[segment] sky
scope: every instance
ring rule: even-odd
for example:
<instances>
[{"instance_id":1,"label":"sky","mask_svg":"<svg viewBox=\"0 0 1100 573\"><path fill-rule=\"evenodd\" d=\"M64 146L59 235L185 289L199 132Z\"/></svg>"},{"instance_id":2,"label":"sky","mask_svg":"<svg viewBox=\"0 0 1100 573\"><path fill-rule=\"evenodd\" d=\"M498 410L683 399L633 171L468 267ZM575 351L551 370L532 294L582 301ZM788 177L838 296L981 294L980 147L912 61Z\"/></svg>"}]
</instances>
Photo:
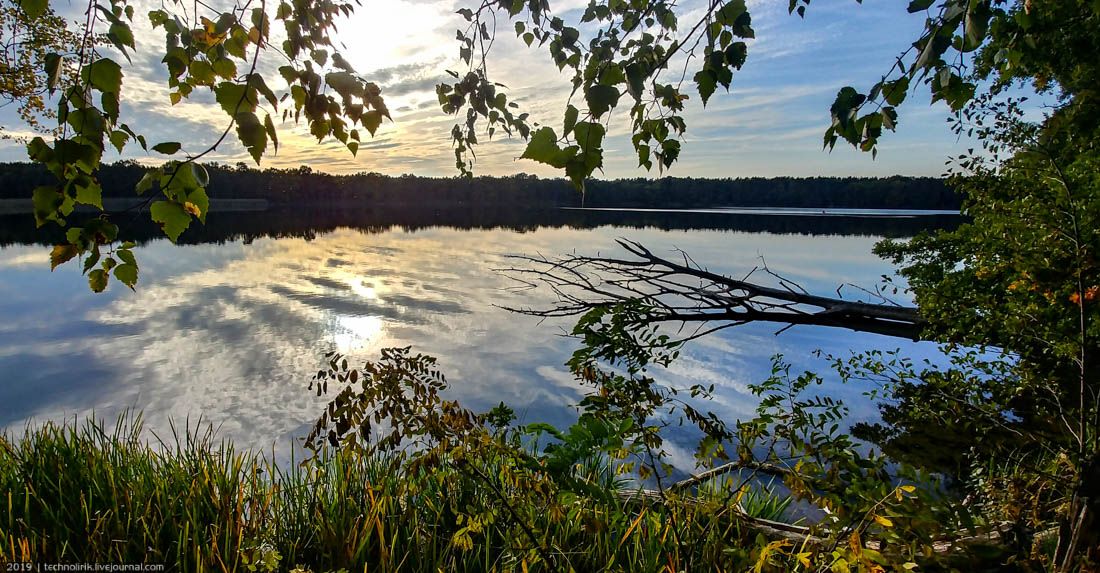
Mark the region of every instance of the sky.
<instances>
[{"instance_id":1,"label":"sky","mask_svg":"<svg viewBox=\"0 0 1100 573\"><path fill-rule=\"evenodd\" d=\"M726 94L720 86L704 110L688 74L685 119L688 125L679 162L664 175L690 177L942 175L947 158L975 145L952 135L945 120L950 112L942 103L930 105L926 88L916 87L900 110L898 130L881 137L877 159L840 144L831 152L822 149L822 135L830 123L829 108L839 88L850 84L864 92L919 35L924 14L908 14L901 0L817 0L803 19L787 14L787 1L759 0L749 3L757 38L750 42L748 60ZM455 119L439 110L433 86L449 79L444 70L463 70L454 31L466 23L454 11L472 5L470 0L366 0L352 17L340 23L336 37L347 60L368 80L379 84L392 116L371 139L365 140L355 158L337 142L317 142L304 127L289 122L279 126L281 146L277 154L265 156L259 168L309 166L315 170L339 174L366 172L447 177L457 175L449 132ZM154 3L138 0L135 23L137 48L132 65L124 66L123 119L151 142L180 141L186 151L198 152L213 142L226 126L227 118L206 92L173 106L168 99L167 72L160 62L164 32L151 30L143 16ZM511 23L501 20L489 64L490 79L508 86L509 100L518 102L533 120L559 129L570 89L568 70L559 73L545 49L528 48L514 36ZM523 140L498 136L489 141L482 135L474 174L504 176L521 173L563 177L559 171L522 158ZM629 139L629 117L625 104L611 115L601 178L660 177L639 167ZM231 138L209 157L214 161L255 165L239 143ZM551 0L552 10L567 22L578 22L585 0ZM106 162L121 158L153 163L164 158L137 148L105 155ZM11 140L0 142L0 161L25 161L25 148ZM0 122L10 134L25 136L12 105L0 109ZM274 53L260 64L273 87L281 85ZM702 0L681 1L681 23L700 10ZM75 17L77 8L66 2L52 2L57 12Z\"/></svg>"}]
</instances>

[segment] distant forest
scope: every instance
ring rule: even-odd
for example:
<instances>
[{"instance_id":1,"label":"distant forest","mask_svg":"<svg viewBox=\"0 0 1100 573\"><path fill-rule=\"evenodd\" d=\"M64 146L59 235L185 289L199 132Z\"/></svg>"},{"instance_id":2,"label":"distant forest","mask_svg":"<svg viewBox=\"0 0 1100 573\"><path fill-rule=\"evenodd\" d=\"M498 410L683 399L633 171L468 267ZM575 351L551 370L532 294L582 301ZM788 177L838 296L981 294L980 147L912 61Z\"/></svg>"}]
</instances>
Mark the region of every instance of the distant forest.
<instances>
[{"instance_id":1,"label":"distant forest","mask_svg":"<svg viewBox=\"0 0 1100 573\"><path fill-rule=\"evenodd\" d=\"M520 206L535 208L581 206L582 195L564 179L544 179L524 174L507 177L433 178L405 175L395 177L372 173L337 176L316 172L305 166L294 169L253 169L240 162L235 166L207 164L212 198L265 199L275 207L322 203L362 207L385 205L467 205L484 204ZM894 176L882 178L789 177L724 179L684 178L588 180L583 200L586 207L675 208L752 207L958 210L962 199L939 178ZM54 184L54 178L40 166L28 163L0 163L0 199L28 199L36 186ZM134 197L132 190L146 169L132 160L104 166L98 175L106 197Z\"/></svg>"},{"instance_id":2,"label":"distant forest","mask_svg":"<svg viewBox=\"0 0 1100 573\"><path fill-rule=\"evenodd\" d=\"M673 211L608 211L565 209L532 209L521 206L425 206L406 205L357 208L319 206L297 209L276 209L264 211L212 212L205 225L193 225L179 237L179 244L223 243L229 241L249 242L262 238L303 238L308 240L340 228L351 228L369 234L399 230L413 232L437 228L472 230L507 230L520 233L559 228L590 229L608 226L625 229L698 230L821 236L860 236L908 238L922 231L953 228L963 221L961 217L949 215L923 216L816 216L709 213L689 213ZM0 246L19 244L55 245L65 241L65 229L51 224L37 229L32 215L26 214L0 215ZM147 217L128 217L118 220L125 236L139 243L164 239L164 232Z\"/></svg>"}]
</instances>

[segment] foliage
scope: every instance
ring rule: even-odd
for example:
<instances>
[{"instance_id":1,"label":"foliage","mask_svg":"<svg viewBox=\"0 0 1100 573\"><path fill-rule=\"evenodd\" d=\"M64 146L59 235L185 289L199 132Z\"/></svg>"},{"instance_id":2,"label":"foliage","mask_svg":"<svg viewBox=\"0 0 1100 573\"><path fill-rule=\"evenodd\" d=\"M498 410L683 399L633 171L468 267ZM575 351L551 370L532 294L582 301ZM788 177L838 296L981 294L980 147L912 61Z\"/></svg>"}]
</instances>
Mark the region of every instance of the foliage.
<instances>
[{"instance_id":1,"label":"foliage","mask_svg":"<svg viewBox=\"0 0 1100 573\"><path fill-rule=\"evenodd\" d=\"M1095 128L1086 120L1096 113L1087 101L1075 97L1039 125L1024 123L1014 102L989 104L984 116L988 153L1009 155L997 164L973 157L963 158L956 185L967 194L965 209L974 221L951 232L921 236L905 244L885 243L879 250L899 263L930 326L929 336L952 344L1000 348L1007 356L989 366L972 360L951 371L902 379L902 406L894 410L902 427L938 410L950 428L974 424L987 425L988 432L958 431L974 463L1001 466L1013 460L1028 460L1020 466L1025 504L1036 504L1049 509L1040 514L1060 524L1056 566L1064 570L1074 563L1096 559L1100 539L1089 533L1098 508L1093 493L1100 478L1100 405L1096 375L1098 312L1094 301L1100 278L1095 256L1100 240L1096 232L1100 193ZM922 401L928 394L940 397L932 402Z\"/></svg>"},{"instance_id":2,"label":"foliage","mask_svg":"<svg viewBox=\"0 0 1100 573\"><path fill-rule=\"evenodd\" d=\"M76 51L51 51L42 57L49 90L61 87L57 108L58 133L52 144L37 136L27 146L29 158L47 168L57 180L33 190L35 216L39 227L51 221L64 227L78 204L103 210L102 189L98 176L104 154L112 149L120 153L132 146L174 158L148 172L133 188L172 241L196 219L204 223L209 208L207 171L196 161L215 150L232 131L257 163L266 152L279 150L275 119L304 121L318 141L331 137L355 154L361 138L360 127L372 135L389 113L377 85L360 78L335 49L331 33L338 17L350 15L354 4L342 2L280 2L276 5L242 3L222 12L203 4L172 3L148 12L149 25L164 32L166 47L162 61L167 69L167 97L174 106L200 92L211 93L226 116L227 127L213 143L200 150L176 141L151 142L126 122L122 107L125 71L119 59L90 40L104 28L103 41L128 61L135 47L133 25L136 7L126 0L90 3L82 39L68 48ZM69 228L66 243L54 248L53 266L86 255L84 267L92 290L102 292L111 276L133 289L138 277L137 266L128 248L115 246L119 228L104 215L90 226ZM278 69L288 88L278 97L257 69L262 52L279 53L288 62ZM50 10L46 0L20 1L20 17L36 21ZM66 65L79 71L79 80L58 86L55 71ZM282 24L284 40L276 46L272 21Z\"/></svg>"},{"instance_id":3,"label":"foliage","mask_svg":"<svg viewBox=\"0 0 1100 573\"><path fill-rule=\"evenodd\" d=\"M437 90L443 111L464 116L452 132L458 167L467 173L473 161L479 122L483 120L490 138L498 130L532 136L522 157L562 169L580 187L585 178L603 166L602 141L614 109L627 108L638 166L662 171L671 167L680 156L681 139L688 127L681 113L691 96L682 81L690 75L694 90L704 107L719 86L727 90L751 53L749 41L755 38L751 12L744 0L717 0L705 3L701 15L682 21L688 14L674 2L655 0L646 2L591 1L577 22L566 22L553 14L549 2L523 0L482 1L477 8L458 11L470 24L458 33L460 58L469 65L464 77L457 72L450 72L460 82L440 85ZM999 89L1017 79L1042 77L1041 88L1063 79L1044 68L1042 47L1053 27L1070 26L1073 38L1059 58L1077 60L1096 40L1091 34L1094 13L1077 20L1088 3L1075 0L1063 3L1073 8L1031 13L1030 3L1004 0L915 0L909 3L908 12L925 14L924 30L880 79L864 92L849 86L840 89L830 109L832 123L824 135L825 147L830 149L841 139L864 151L874 152L884 130L895 130L898 110L913 86L924 82L934 101L945 100L957 112L975 97L978 82L991 79ZM560 132L547 125L531 130L525 114L513 117L501 87L488 79L488 54L495 39L497 19L513 20L516 36L529 46L545 47L558 69L570 72L573 87ZM790 0L789 11L803 17L809 7L809 0ZM1085 51L1072 52L1069 45Z\"/></svg>"},{"instance_id":4,"label":"foliage","mask_svg":"<svg viewBox=\"0 0 1100 573\"><path fill-rule=\"evenodd\" d=\"M65 65L58 55L80 44L80 39L69 27L66 21L48 9L32 18L12 0L6 0L0 4L0 97L1 105L16 105L19 117L30 128L37 131L53 131L42 122L56 118L55 110L47 106L46 97L60 86L71 85L77 80L77 69L70 63ZM0 127L0 136L6 139L13 136Z\"/></svg>"},{"instance_id":5,"label":"foliage","mask_svg":"<svg viewBox=\"0 0 1100 573\"><path fill-rule=\"evenodd\" d=\"M507 532L510 555L552 568L582 570L552 533L557 529L529 512L533 507L567 522L577 520L576 507L627 499L651 500L667 511L668 534L676 541L662 558L673 571L715 567L726 570L749 566L794 570L870 571L879 569L998 565L1003 549L990 545L982 555L961 543L947 551L933 551L934 544L991 526L981 515L973 515L937 480L856 442L841 428L848 415L843 403L810 394L823 378L808 372L795 377L779 357L769 379L750 388L761 400L756 416L731 428L703 408L710 389L697 386L681 389L662 384L648 371L672 363L680 345L653 329L632 328L647 311L642 305L592 309L573 330L584 342L568 364L579 382L590 389L578 406L581 414L575 424L563 430L539 423L511 427L512 413L503 405L478 415L440 397L446 382L430 358L401 349L384 350L381 361L356 370L341 355L331 355L311 384L321 394L330 382L342 385L306 442L319 450L324 444L363 456L395 451L402 472L454 471L474 483L485 498L461 498L457 522L480 524L464 534L480 534L487 524ZM698 428L697 462L703 473L677 482L664 445L668 426L686 422ZM701 514L729 521L741 534L723 544L726 561L714 562L709 541L700 546L693 532ZM788 534L757 517L783 518L792 499L816 512L813 522ZM760 478L781 482L791 501L753 498L767 491ZM626 505L627 520L640 520L648 509ZM655 492L630 494L631 480L635 487L657 486ZM854 375L851 368L838 363L838 372L844 380ZM466 537L456 537L455 543L474 543Z\"/></svg>"}]
</instances>

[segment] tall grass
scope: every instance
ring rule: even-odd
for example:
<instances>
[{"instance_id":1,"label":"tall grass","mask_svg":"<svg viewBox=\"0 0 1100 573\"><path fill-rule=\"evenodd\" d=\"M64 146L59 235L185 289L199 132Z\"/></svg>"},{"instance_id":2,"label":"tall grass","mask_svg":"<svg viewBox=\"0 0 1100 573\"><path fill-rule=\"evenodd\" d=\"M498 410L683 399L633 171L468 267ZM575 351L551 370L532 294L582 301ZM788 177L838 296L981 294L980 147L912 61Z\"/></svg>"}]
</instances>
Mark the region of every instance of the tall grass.
<instances>
[{"instance_id":1,"label":"tall grass","mask_svg":"<svg viewBox=\"0 0 1100 573\"><path fill-rule=\"evenodd\" d=\"M345 569L352 571L659 571L667 569L728 570L736 568L745 536L725 509L704 504L671 504L624 501L617 496L572 496L553 507L537 506L505 480L492 461L480 460L480 480L444 462L433 468L403 464L397 457L360 458L334 452L300 466L282 468L251 452L235 450L230 443L216 440L212 432L186 431L156 449L142 440L141 418L122 417L111 429L97 421L29 428L21 438L0 438L0 562L152 562L180 571L286 571L298 566L315 572ZM597 464L589 468L596 483L618 484ZM552 566L538 561L531 536L554 557ZM507 504L509 511L494 511Z\"/></svg>"}]
</instances>

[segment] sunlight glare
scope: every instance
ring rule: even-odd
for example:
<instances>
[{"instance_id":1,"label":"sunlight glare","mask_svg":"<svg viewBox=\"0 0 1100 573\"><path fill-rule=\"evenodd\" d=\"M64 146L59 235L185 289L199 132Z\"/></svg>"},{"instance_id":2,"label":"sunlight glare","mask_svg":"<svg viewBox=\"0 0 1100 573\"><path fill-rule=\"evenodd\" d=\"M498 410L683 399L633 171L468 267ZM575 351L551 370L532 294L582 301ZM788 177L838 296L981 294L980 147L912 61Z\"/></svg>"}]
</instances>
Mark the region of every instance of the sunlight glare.
<instances>
[{"instance_id":1,"label":"sunlight glare","mask_svg":"<svg viewBox=\"0 0 1100 573\"><path fill-rule=\"evenodd\" d=\"M333 341L338 352L345 354L364 349L373 341L378 339L384 330L384 322L380 316L337 316L335 328L332 333Z\"/></svg>"},{"instance_id":2,"label":"sunlight glare","mask_svg":"<svg viewBox=\"0 0 1100 573\"><path fill-rule=\"evenodd\" d=\"M441 40L442 30L453 14L449 3L433 2L412 2L404 0L367 0L347 22L340 26L339 40L345 45L347 58L357 71L370 78L370 72L403 64L418 63L436 60L455 51L452 46ZM453 30L449 37L453 40Z\"/></svg>"}]
</instances>

